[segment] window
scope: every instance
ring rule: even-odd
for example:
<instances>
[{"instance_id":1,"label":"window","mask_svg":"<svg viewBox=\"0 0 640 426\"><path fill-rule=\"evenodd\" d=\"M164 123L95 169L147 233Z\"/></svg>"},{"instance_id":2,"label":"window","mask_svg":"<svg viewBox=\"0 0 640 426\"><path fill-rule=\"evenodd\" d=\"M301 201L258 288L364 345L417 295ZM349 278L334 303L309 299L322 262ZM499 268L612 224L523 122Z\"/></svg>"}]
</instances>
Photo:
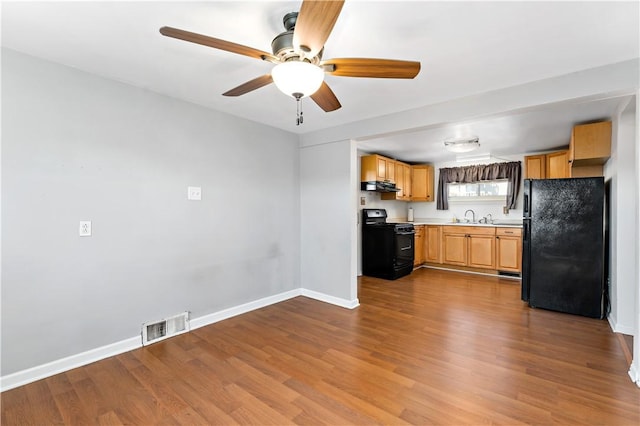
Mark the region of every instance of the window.
<instances>
[{"instance_id":1,"label":"window","mask_svg":"<svg viewBox=\"0 0 640 426\"><path fill-rule=\"evenodd\" d=\"M504 201L506 198L508 186L508 180L504 179L499 180L478 182L474 183L448 183L448 195L449 201L468 201L472 200L477 201L485 200L490 201Z\"/></svg>"}]
</instances>

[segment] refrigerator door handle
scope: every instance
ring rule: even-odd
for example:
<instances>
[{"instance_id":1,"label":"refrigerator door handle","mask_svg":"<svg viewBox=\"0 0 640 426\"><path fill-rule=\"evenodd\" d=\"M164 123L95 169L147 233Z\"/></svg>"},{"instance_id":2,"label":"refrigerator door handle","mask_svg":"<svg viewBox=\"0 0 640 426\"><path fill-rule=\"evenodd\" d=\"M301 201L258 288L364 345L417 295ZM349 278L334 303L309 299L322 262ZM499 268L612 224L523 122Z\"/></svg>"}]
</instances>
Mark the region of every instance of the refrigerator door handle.
<instances>
[{"instance_id":1,"label":"refrigerator door handle","mask_svg":"<svg viewBox=\"0 0 640 426\"><path fill-rule=\"evenodd\" d=\"M525 193L524 196L524 209L523 216L525 217L529 217L530 213L529 196L529 194Z\"/></svg>"}]
</instances>

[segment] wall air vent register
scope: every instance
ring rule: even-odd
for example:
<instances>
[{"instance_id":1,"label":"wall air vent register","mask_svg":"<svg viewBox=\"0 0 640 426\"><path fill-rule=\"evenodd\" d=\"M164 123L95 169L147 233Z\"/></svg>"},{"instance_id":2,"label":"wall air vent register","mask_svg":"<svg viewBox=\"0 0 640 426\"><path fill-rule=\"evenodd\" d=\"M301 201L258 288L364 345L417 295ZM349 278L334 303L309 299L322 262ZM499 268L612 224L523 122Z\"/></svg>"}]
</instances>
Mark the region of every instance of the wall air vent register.
<instances>
[{"instance_id":1,"label":"wall air vent register","mask_svg":"<svg viewBox=\"0 0 640 426\"><path fill-rule=\"evenodd\" d=\"M189 331L189 312L184 312L184 313L158 321L144 323L142 326L142 342L143 346L160 341L173 336L184 333Z\"/></svg>"}]
</instances>

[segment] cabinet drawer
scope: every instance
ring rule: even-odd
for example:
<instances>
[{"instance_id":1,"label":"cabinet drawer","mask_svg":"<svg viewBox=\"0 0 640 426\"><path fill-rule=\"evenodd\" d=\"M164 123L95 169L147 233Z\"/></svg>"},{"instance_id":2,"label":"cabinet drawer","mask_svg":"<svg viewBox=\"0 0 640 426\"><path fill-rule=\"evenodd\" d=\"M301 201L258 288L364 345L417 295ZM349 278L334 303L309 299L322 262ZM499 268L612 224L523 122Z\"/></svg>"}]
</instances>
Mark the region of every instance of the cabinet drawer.
<instances>
[{"instance_id":1,"label":"cabinet drawer","mask_svg":"<svg viewBox=\"0 0 640 426\"><path fill-rule=\"evenodd\" d=\"M495 235L495 227L487 227L465 226L443 226L443 233L448 234L462 234L485 235Z\"/></svg>"},{"instance_id":2,"label":"cabinet drawer","mask_svg":"<svg viewBox=\"0 0 640 426\"><path fill-rule=\"evenodd\" d=\"M522 228L515 228L517 227L511 228L512 227L508 228L496 228L496 235L499 236L508 236L521 237L522 235Z\"/></svg>"}]
</instances>

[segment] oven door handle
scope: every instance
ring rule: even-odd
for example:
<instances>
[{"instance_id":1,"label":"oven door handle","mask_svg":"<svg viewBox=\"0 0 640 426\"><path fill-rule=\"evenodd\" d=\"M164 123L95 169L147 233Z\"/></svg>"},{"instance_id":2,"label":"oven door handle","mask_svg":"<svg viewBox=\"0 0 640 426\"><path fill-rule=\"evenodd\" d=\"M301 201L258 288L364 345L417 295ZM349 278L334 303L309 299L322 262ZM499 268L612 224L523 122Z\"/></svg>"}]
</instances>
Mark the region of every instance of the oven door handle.
<instances>
[{"instance_id":1,"label":"oven door handle","mask_svg":"<svg viewBox=\"0 0 640 426\"><path fill-rule=\"evenodd\" d=\"M409 231L405 232L397 232L396 235L411 235L415 234L415 231Z\"/></svg>"}]
</instances>

